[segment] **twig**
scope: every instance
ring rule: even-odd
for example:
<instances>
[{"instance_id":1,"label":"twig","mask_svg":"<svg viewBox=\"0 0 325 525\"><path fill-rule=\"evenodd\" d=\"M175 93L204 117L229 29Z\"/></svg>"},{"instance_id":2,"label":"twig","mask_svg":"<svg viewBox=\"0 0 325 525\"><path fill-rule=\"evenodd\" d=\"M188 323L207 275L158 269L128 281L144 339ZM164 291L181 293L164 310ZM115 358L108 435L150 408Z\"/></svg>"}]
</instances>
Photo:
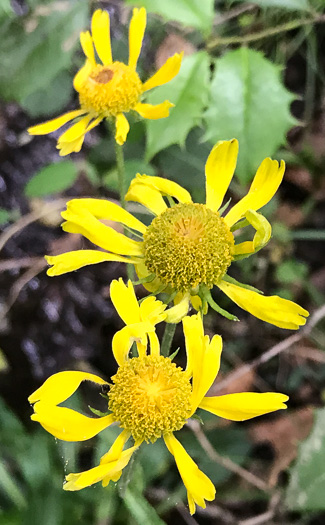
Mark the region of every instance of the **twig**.
<instances>
[{"instance_id":1,"label":"twig","mask_svg":"<svg viewBox=\"0 0 325 525\"><path fill-rule=\"evenodd\" d=\"M30 224L46 216L54 211L56 211L62 208L66 205L67 200L73 197L70 197L66 199L59 199L53 202L49 203L45 206L39 211L33 211L25 215L5 230L0 237L0 252L4 246L9 239Z\"/></svg>"},{"instance_id":2,"label":"twig","mask_svg":"<svg viewBox=\"0 0 325 525\"><path fill-rule=\"evenodd\" d=\"M0 262L0 272L5 271L9 271L14 269L29 268L34 266L40 264L40 262L44 260L44 257L24 257L20 259L14 259L14 258L1 261Z\"/></svg>"},{"instance_id":3,"label":"twig","mask_svg":"<svg viewBox=\"0 0 325 525\"><path fill-rule=\"evenodd\" d=\"M266 482L261 479L242 467L241 467L228 458L217 453L216 451L202 430L198 421L193 420L189 420L188 425L196 437L203 449L211 460L219 464L228 470L238 475L246 481L261 490L266 491L270 490Z\"/></svg>"},{"instance_id":4,"label":"twig","mask_svg":"<svg viewBox=\"0 0 325 525\"><path fill-rule=\"evenodd\" d=\"M289 337L272 347L260 356L249 363L247 363L228 375L224 380L214 385L214 393L223 389L231 382L243 376L252 370L269 361L274 357L287 350L302 339L310 334L312 330L319 321L325 317L325 305L323 305L315 311L308 322L306 324L299 332Z\"/></svg>"},{"instance_id":5,"label":"twig","mask_svg":"<svg viewBox=\"0 0 325 525\"><path fill-rule=\"evenodd\" d=\"M242 44L246 44L284 32L299 28L300 27L311 24L316 24L325 22L325 14L315 18L293 20L281 25L274 27L269 28L262 31L247 35L243 36L221 37L217 37L208 42L206 46L209 51L213 50L216 47L221 45Z\"/></svg>"},{"instance_id":6,"label":"twig","mask_svg":"<svg viewBox=\"0 0 325 525\"><path fill-rule=\"evenodd\" d=\"M227 12L217 16L214 21L214 26L221 25L226 22L243 14L256 9L258 7L257 6L253 4L249 4L249 5L240 6L233 9Z\"/></svg>"},{"instance_id":7,"label":"twig","mask_svg":"<svg viewBox=\"0 0 325 525\"><path fill-rule=\"evenodd\" d=\"M276 512L281 496L280 492L275 492L270 500L269 509L265 512L256 516L238 522L238 525L260 525L267 522L273 518Z\"/></svg>"}]
</instances>

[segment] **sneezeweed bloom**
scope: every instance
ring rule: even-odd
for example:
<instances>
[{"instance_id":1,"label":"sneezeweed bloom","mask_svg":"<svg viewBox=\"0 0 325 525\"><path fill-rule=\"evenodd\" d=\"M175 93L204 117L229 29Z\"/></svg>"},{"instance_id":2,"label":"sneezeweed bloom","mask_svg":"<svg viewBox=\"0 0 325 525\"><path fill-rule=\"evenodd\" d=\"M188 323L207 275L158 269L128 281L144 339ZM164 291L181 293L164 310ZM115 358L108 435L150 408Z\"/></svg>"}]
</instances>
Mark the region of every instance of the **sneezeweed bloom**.
<instances>
[{"instance_id":1,"label":"sneezeweed bloom","mask_svg":"<svg viewBox=\"0 0 325 525\"><path fill-rule=\"evenodd\" d=\"M283 178L285 167L283 160L279 165L277 161L266 158L259 167L247 195L231 208L224 217L220 208L234 173L238 151L238 141L232 140L217 143L211 151L205 166L206 185L206 204L193 203L189 192L174 182L158 177L138 175L131 182L126 199L139 202L156 216L148 227L132 215L111 202L95 199L74 199L68 203L67 210L61 214L66 221L62 226L65 231L83 235L96 245L107 251L79 250L56 256L48 256L47 261L52 267L47 271L50 276L59 275L87 265L110 260L132 263L145 287L156 295L163 290L171 295L169 299L181 304L185 315L191 300L194 307L205 314L208 305L229 318L235 318L217 306L211 296L210 290L215 285L239 306L258 318L282 328L295 329L305 324L308 312L293 302L276 296L265 296L257 290L234 280L227 273L232 262L254 254L266 245L271 236L271 225L258 211L270 201L276 192ZM103 219L119 222L136 233L137 240L126 237L100 221ZM234 231L250 225L257 231L251 241L235 243Z\"/></svg>"},{"instance_id":2,"label":"sneezeweed bloom","mask_svg":"<svg viewBox=\"0 0 325 525\"><path fill-rule=\"evenodd\" d=\"M57 146L61 156L80 151L84 140L85 134L99 124L105 118L115 122L115 141L121 145L125 142L129 129L129 124L124 114L133 111L137 112L141 117L149 119L158 119L168 117L170 108L174 105L167 100L157 105L146 104L141 102L142 95L153 88L165 84L177 75L181 64L182 54L176 54L168 59L164 65L150 78L143 84L136 71L137 62L140 53L146 25L146 10L134 8L129 28L129 60L127 64L112 59L110 36L110 22L109 15L106 11L96 10L92 16L91 31L80 33L80 42L86 58L84 66L77 72L73 82L75 90L79 93L80 109L74 110L42 124L29 128L29 133L33 135L41 135L50 133L58 129L70 121L74 121L73 125L60 136ZM95 50L99 59L98 63Z\"/></svg>"},{"instance_id":3,"label":"sneezeweed bloom","mask_svg":"<svg viewBox=\"0 0 325 525\"><path fill-rule=\"evenodd\" d=\"M104 487L110 482L118 480L133 454L139 445L153 443L161 437L174 458L181 477L187 490L188 501L191 514L195 513L196 505L205 508L205 500L212 501L215 496L215 488L211 481L198 467L174 435L199 408L233 421L243 421L267 413L286 408L287 396L279 393L239 393L207 398L206 393L212 385L219 370L222 347L221 337L216 335L211 339L204 335L201 314L183 318L187 357L187 366L184 371L168 357L161 356L156 346L136 357L128 358L128 344L115 347L114 355L118 365L118 371L111 379L110 385L98 376L86 372L68 371L57 373L46 380L44 384L29 397L29 401L34 404L34 413L31 417L57 438L67 441L81 441L91 438L110 425L116 424L122 430L111 448L101 459L99 465L84 472L68 474L63 489L71 491L76 491L101 481ZM108 414L98 418L92 418L60 405L76 391L82 381L89 381L106 387L108 403ZM128 316L128 305L124 302L124 315ZM131 446L126 448L128 440Z\"/></svg>"}]
</instances>

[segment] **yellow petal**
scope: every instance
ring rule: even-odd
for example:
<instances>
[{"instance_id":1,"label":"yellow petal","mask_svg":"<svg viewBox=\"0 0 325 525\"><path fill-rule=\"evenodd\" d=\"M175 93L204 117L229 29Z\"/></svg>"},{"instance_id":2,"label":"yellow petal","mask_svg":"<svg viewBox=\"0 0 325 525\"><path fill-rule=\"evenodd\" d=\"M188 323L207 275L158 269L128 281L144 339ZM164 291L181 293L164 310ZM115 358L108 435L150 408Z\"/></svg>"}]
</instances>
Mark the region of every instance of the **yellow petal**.
<instances>
[{"instance_id":1,"label":"yellow petal","mask_svg":"<svg viewBox=\"0 0 325 525\"><path fill-rule=\"evenodd\" d=\"M108 383L94 374L78 371L63 371L50 376L34 393L29 396L28 400L31 404L40 401L50 404L56 405L61 403L70 397L77 389L82 381L90 381L94 383L103 385Z\"/></svg>"},{"instance_id":2,"label":"yellow petal","mask_svg":"<svg viewBox=\"0 0 325 525\"><path fill-rule=\"evenodd\" d=\"M179 301L173 307L169 308L166 312L167 315L165 321L168 323L176 324L182 320L188 313L190 302L190 295L187 293L185 293L180 301Z\"/></svg>"},{"instance_id":3,"label":"yellow petal","mask_svg":"<svg viewBox=\"0 0 325 525\"><path fill-rule=\"evenodd\" d=\"M155 325L165 320L166 316L165 310L167 305L162 302L151 296L146 298L141 302L140 307L140 313L141 321L146 322L146 321L154 325Z\"/></svg>"},{"instance_id":4,"label":"yellow petal","mask_svg":"<svg viewBox=\"0 0 325 525\"><path fill-rule=\"evenodd\" d=\"M127 465L138 446L134 446L122 452L122 453L117 460L102 464L87 471L76 474L72 473L66 476L66 482L63 486L63 489L69 491L74 491L82 489L105 479L109 478L113 480L117 473L123 469Z\"/></svg>"},{"instance_id":5,"label":"yellow petal","mask_svg":"<svg viewBox=\"0 0 325 525\"><path fill-rule=\"evenodd\" d=\"M84 135L87 127L92 118L92 116L88 114L87 114L77 122L74 124L69 128L60 136L58 140L58 144L63 143L72 142Z\"/></svg>"},{"instance_id":6,"label":"yellow petal","mask_svg":"<svg viewBox=\"0 0 325 525\"><path fill-rule=\"evenodd\" d=\"M137 65L137 61L140 54L143 39L146 26L146 10L143 8L138 9L134 8L132 17L129 28L129 66L135 69Z\"/></svg>"},{"instance_id":7,"label":"yellow petal","mask_svg":"<svg viewBox=\"0 0 325 525\"><path fill-rule=\"evenodd\" d=\"M136 180L137 182L152 188L159 191L162 195L168 195L175 198L182 203L188 203L192 202L191 196L189 192L184 188L175 182L164 178L153 176L144 175L136 174Z\"/></svg>"},{"instance_id":8,"label":"yellow petal","mask_svg":"<svg viewBox=\"0 0 325 525\"><path fill-rule=\"evenodd\" d=\"M121 455L125 444L128 440L131 434L128 430L123 430L115 440L108 452L102 456L103 457L99 460L101 465L112 461L116 461Z\"/></svg>"},{"instance_id":9,"label":"yellow petal","mask_svg":"<svg viewBox=\"0 0 325 525\"><path fill-rule=\"evenodd\" d=\"M196 504L203 508L206 508L205 500L210 501L214 500L216 491L214 486L210 479L201 471L178 440L177 440L172 433L164 435L164 439L169 452L174 456L176 464L183 482L187 490L190 513L194 515Z\"/></svg>"},{"instance_id":10,"label":"yellow petal","mask_svg":"<svg viewBox=\"0 0 325 525\"><path fill-rule=\"evenodd\" d=\"M205 166L206 184L206 206L216 212L221 206L225 195L233 176L236 167L238 152L238 142L235 138L229 141L220 141L214 146L210 153Z\"/></svg>"},{"instance_id":11,"label":"yellow petal","mask_svg":"<svg viewBox=\"0 0 325 525\"><path fill-rule=\"evenodd\" d=\"M129 123L127 119L123 113L121 113L116 116L116 128L115 139L117 144L122 146L125 142L130 128Z\"/></svg>"},{"instance_id":12,"label":"yellow petal","mask_svg":"<svg viewBox=\"0 0 325 525\"><path fill-rule=\"evenodd\" d=\"M268 242L270 240L272 229L270 224L265 217L253 210L248 210L245 215L246 218L256 231L254 236L253 241L246 241L235 245L234 250L234 255L238 258L246 257L251 254L255 253L264 247Z\"/></svg>"},{"instance_id":13,"label":"yellow petal","mask_svg":"<svg viewBox=\"0 0 325 525\"><path fill-rule=\"evenodd\" d=\"M114 253L124 255L142 255L142 242L135 241L118 232L109 226L105 225L93 216L88 210L84 209L73 210L69 208L67 211L62 213L62 217L67 220L62 224L62 228L65 232L82 234L84 236L97 246Z\"/></svg>"},{"instance_id":14,"label":"yellow petal","mask_svg":"<svg viewBox=\"0 0 325 525\"><path fill-rule=\"evenodd\" d=\"M159 290L162 289L162 282L156 277L151 281L146 283L146 281L142 284L144 288L150 292L155 293ZM135 269L139 279L143 279L148 277L151 273L148 270L144 263L143 263L140 258L137 265L136 263Z\"/></svg>"},{"instance_id":15,"label":"yellow petal","mask_svg":"<svg viewBox=\"0 0 325 525\"><path fill-rule=\"evenodd\" d=\"M87 59L86 60L84 66L77 72L73 80L73 84L74 88L78 93L82 87L84 83L88 78L88 77L91 72L92 68L91 61Z\"/></svg>"},{"instance_id":16,"label":"yellow petal","mask_svg":"<svg viewBox=\"0 0 325 525\"><path fill-rule=\"evenodd\" d=\"M140 203L156 215L163 213L167 209L167 205L164 201L160 191L157 190L142 183L140 179L141 175L137 174L135 178L131 181L130 186L126 195L125 198L126 201L132 201Z\"/></svg>"},{"instance_id":17,"label":"yellow petal","mask_svg":"<svg viewBox=\"0 0 325 525\"><path fill-rule=\"evenodd\" d=\"M81 32L80 35L80 42L84 53L87 58L94 67L96 64L95 56L94 52L93 41L91 35L89 31L85 31L87 32Z\"/></svg>"},{"instance_id":18,"label":"yellow petal","mask_svg":"<svg viewBox=\"0 0 325 525\"><path fill-rule=\"evenodd\" d=\"M87 111L83 109L71 111L51 120L35 126L28 128L29 134L34 135L41 135L48 134L58 129L67 123L75 118L80 116L86 113Z\"/></svg>"},{"instance_id":19,"label":"yellow petal","mask_svg":"<svg viewBox=\"0 0 325 525\"><path fill-rule=\"evenodd\" d=\"M191 316L187 316L182 320L184 336L185 336L185 343L187 359L187 364L186 371L189 376L192 376L194 368L201 362L202 356L204 349L204 333L202 320L200 314L198 314Z\"/></svg>"},{"instance_id":20,"label":"yellow petal","mask_svg":"<svg viewBox=\"0 0 325 525\"><path fill-rule=\"evenodd\" d=\"M165 102L155 105L144 103L138 103L133 109L138 112L143 118L150 119L154 120L169 117L169 109L175 105L167 100L163 101Z\"/></svg>"},{"instance_id":21,"label":"yellow petal","mask_svg":"<svg viewBox=\"0 0 325 525\"><path fill-rule=\"evenodd\" d=\"M142 320L140 316L140 309L135 293L133 286L131 281L129 280L127 286L123 281L121 277L119 280L113 280L110 286L110 296L115 309L126 325L131 324L140 323Z\"/></svg>"},{"instance_id":22,"label":"yellow petal","mask_svg":"<svg viewBox=\"0 0 325 525\"><path fill-rule=\"evenodd\" d=\"M183 56L183 52L181 53L175 53L172 57L168 58L164 65L151 77L143 84L143 91L147 91L153 88L167 83L175 77L179 72Z\"/></svg>"},{"instance_id":23,"label":"yellow petal","mask_svg":"<svg viewBox=\"0 0 325 525\"><path fill-rule=\"evenodd\" d=\"M137 261L113 254L95 250L77 250L54 256L45 256L45 258L48 263L52 267L47 270L47 275L52 276L56 276L80 269L81 268L88 265L109 261L113 261L130 263L134 263Z\"/></svg>"},{"instance_id":24,"label":"yellow petal","mask_svg":"<svg viewBox=\"0 0 325 525\"><path fill-rule=\"evenodd\" d=\"M79 152L81 149L84 141L85 135L83 134L82 136L70 142L62 142L57 144L57 149L59 149L59 155L61 156L65 156L70 154L74 152Z\"/></svg>"},{"instance_id":25,"label":"yellow petal","mask_svg":"<svg viewBox=\"0 0 325 525\"><path fill-rule=\"evenodd\" d=\"M278 393L249 393L245 392L213 397L205 397L201 402L199 407L220 417L234 421L244 421L268 413L287 408L287 407L284 403L288 400L288 396Z\"/></svg>"},{"instance_id":26,"label":"yellow petal","mask_svg":"<svg viewBox=\"0 0 325 525\"><path fill-rule=\"evenodd\" d=\"M158 337L156 333L157 332L150 332L148 335L150 343L150 355L158 357L160 354L160 345Z\"/></svg>"},{"instance_id":27,"label":"yellow petal","mask_svg":"<svg viewBox=\"0 0 325 525\"><path fill-rule=\"evenodd\" d=\"M114 422L114 418L112 414L99 418L90 418L68 408L56 406L40 401L34 404L34 413L31 417L31 419L40 423L46 431L50 433L58 439L66 441L82 441L90 439L109 426Z\"/></svg>"},{"instance_id":28,"label":"yellow petal","mask_svg":"<svg viewBox=\"0 0 325 525\"><path fill-rule=\"evenodd\" d=\"M309 314L307 311L295 303L277 296L263 296L258 293L225 281L221 281L217 286L239 306L261 320L265 321L281 328L290 329L297 329L306 323L306 318Z\"/></svg>"},{"instance_id":29,"label":"yellow petal","mask_svg":"<svg viewBox=\"0 0 325 525\"><path fill-rule=\"evenodd\" d=\"M104 65L108 65L112 63L111 43L110 36L110 21L108 12L99 9L94 12L92 18L91 27L92 35L95 47L98 55L100 59Z\"/></svg>"},{"instance_id":30,"label":"yellow petal","mask_svg":"<svg viewBox=\"0 0 325 525\"><path fill-rule=\"evenodd\" d=\"M261 164L257 171L251 186L247 195L240 200L228 213L225 217L225 220L229 227L230 227L243 217L248 210L258 210L270 201L276 192L283 178L285 167L285 162L281 160L280 167L278 162L267 157Z\"/></svg>"},{"instance_id":31,"label":"yellow petal","mask_svg":"<svg viewBox=\"0 0 325 525\"><path fill-rule=\"evenodd\" d=\"M146 232L147 228L144 224L127 211L117 204L108 200L91 198L79 198L70 200L67 204L67 208L73 212L78 214L78 210L86 209L95 217L100 220L105 219L121 223L133 229L142 233Z\"/></svg>"},{"instance_id":32,"label":"yellow petal","mask_svg":"<svg viewBox=\"0 0 325 525\"><path fill-rule=\"evenodd\" d=\"M112 342L112 349L115 359L119 366L123 365L127 359L131 347L134 341L143 345L147 346L147 333L153 332L154 328L152 324L145 322L143 323L137 323L132 325L128 325L122 329L117 332L113 337Z\"/></svg>"}]
</instances>

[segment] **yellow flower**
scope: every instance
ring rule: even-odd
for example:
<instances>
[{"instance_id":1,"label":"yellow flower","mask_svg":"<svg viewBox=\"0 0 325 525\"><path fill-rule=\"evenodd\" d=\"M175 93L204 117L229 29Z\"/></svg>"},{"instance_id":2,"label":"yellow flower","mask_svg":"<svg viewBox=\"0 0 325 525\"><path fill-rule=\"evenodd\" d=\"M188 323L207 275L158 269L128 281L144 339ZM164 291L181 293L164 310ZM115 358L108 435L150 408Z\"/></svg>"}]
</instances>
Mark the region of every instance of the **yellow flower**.
<instances>
[{"instance_id":1,"label":"yellow flower","mask_svg":"<svg viewBox=\"0 0 325 525\"><path fill-rule=\"evenodd\" d=\"M259 167L247 194L222 217L219 211L234 173L238 151L238 144L236 140L218 142L213 148L207 160L205 169L206 181L206 204L193 203L189 192L176 183L162 178L138 174L131 184L125 199L141 203L156 216L148 227L113 202L95 199L73 199L67 205L67 210L61 214L66 221L62 226L66 232L81 234L105 251L89 250L79 250L45 258L52 267L47 271L50 276L59 275L88 265L105 261L120 261L134 264L137 272L145 287L150 291L157 294L163 290L176 302L183 317L187 313L190 301L196 309L205 313L208 304L228 318L235 318L217 306L211 297L210 289L215 285L243 309L260 319L282 328L295 329L305 324L308 312L295 303L277 296L265 296L253 288L237 282L226 273L232 261L252 255L266 245L271 235L271 227L268 221L257 211L270 201L281 183L285 168L284 161L279 165L277 161L266 158ZM235 243L234 230L250 225L257 231L251 241ZM131 239L102 223L103 219L115 221L132 230L140 240ZM164 198L168 199L171 205L167 206Z\"/></svg>"},{"instance_id":2,"label":"yellow flower","mask_svg":"<svg viewBox=\"0 0 325 525\"><path fill-rule=\"evenodd\" d=\"M129 343L127 338L119 339L120 347L114 353L119 369L112 378L108 395L108 414L98 418L89 417L68 408L59 406L75 392L82 381L90 381L107 387L108 383L96 375L75 371L60 372L47 379L44 384L29 397L29 401L34 404L34 413L31 417L57 438L67 441L81 441L91 438L112 424L118 425L121 432L107 453L102 457L98 466L84 472L68 474L63 488L72 492L101 481L104 487L112 480L116 482L136 449L142 444L153 442L162 437L168 449L175 459L176 464L187 491L188 501L191 514L195 512L196 505L205 508L205 500L212 501L215 496L215 488L211 481L198 467L173 433L181 429L198 408L233 421L240 421L285 408L288 396L277 393L239 393L213 397L206 397L207 392L213 383L219 370L222 347L221 337L217 334L211 339L204 335L201 314L183 318L188 367L182 371L170 358L159 355L159 348L155 347L137 357L129 358ZM129 305L121 299L119 307L125 318L129 317ZM124 448L129 438L133 438L129 448Z\"/></svg>"},{"instance_id":3,"label":"yellow flower","mask_svg":"<svg viewBox=\"0 0 325 525\"><path fill-rule=\"evenodd\" d=\"M74 77L74 88L79 93L80 109L74 110L42 124L31 127L28 131L33 135L41 135L50 133L58 129L70 121L75 120L74 124L60 136L57 146L61 156L80 151L86 133L96 126L105 118L114 119L116 128L115 139L117 143L121 145L125 142L129 129L129 124L124 114L125 112L136 111L141 117L149 119L158 119L168 117L170 108L174 105L167 100L157 105L145 104L141 102L142 94L155 87L165 84L177 75L181 64L182 54L176 54L168 59L164 65L150 78L143 84L136 71L137 61L140 53L146 25L146 10L134 8L129 28L129 60L127 65L121 62L112 60L110 36L110 21L108 12L97 9L92 16L91 31L80 33L80 42L86 58L85 64ZM97 62L95 50L101 62Z\"/></svg>"}]
</instances>

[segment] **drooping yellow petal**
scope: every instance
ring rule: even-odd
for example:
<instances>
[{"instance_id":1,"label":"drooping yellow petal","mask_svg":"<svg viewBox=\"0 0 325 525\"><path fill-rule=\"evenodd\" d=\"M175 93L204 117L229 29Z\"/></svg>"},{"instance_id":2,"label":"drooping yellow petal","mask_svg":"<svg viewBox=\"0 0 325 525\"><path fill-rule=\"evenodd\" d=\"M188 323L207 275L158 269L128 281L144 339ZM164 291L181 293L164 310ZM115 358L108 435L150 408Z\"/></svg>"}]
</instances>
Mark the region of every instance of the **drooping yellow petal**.
<instances>
[{"instance_id":1,"label":"drooping yellow petal","mask_svg":"<svg viewBox=\"0 0 325 525\"><path fill-rule=\"evenodd\" d=\"M125 143L130 127L127 119L123 113L121 113L116 116L116 128L115 139L117 144L122 145Z\"/></svg>"},{"instance_id":2,"label":"drooping yellow petal","mask_svg":"<svg viewBox=\"0 0 325 525\"><path fill-rule=\"evenodd\" d=\"M261 320L272 324L281 328L290 329L297 329L306 323L306 318L309 314L307 311L295 303L277 296L263 296L258 293L225 281L221 281L217 286L239 306Z\"/></svg>"},{"instance_id":3,"label":"drooping yellow petal","mask_svg":"<svg viewBox=\"0 0 325 525\"><path fill-rule=\"evenodd\" d=\"M173 307L169 308L166 312L166 320L165 318L166 323L169 323L176 324L182 320L188 313L190 302L190 297L189 293L184 293L183 296L180 301L177 302Z\"/></svg>"},{"instance_id":4,"label":"drooping yellow petal","mask_svg":"<svg viewBox=\"0 0 325 525\"><path fill-rule=\"evenodd\" d=\"M57 147L60 151L60 156L64 156L73 152L80 152L85 136L85 134L98 125L102 121L102 117L95 118L89 125L88 122L92 117L89 115L87 115L75 124L59 137Z\"/></svg>"},{"instance_id":5,"label":"drooping yellow petal","mask_svg":"<svg viewBox=\"0 0 325 525\"><path fill-rule=\"evenodd\" d=\"M214 146L210 153L205 166L206 186L206 203L207 207L214 211L218 211L222 204L225 195L233 176L236 167L238 152L238 141L235 139L227 141L220 141Z\"/></svg>"},{"instance_id":6,"label":"drooping yellow petal","mask_svg":"<svg viewBox=\"0 0 325 525\"><path fill-rule=\"evenodd\" d=\"M87 32L81 32L80 35L80 42L84 53L87 58L94 67L96 64L93 42L91 35L89 31L85 31Z\"/></svg>"},{"instance_id":7,"label":"drooping yellow petal","mask_svg":"<svg viewBox=\"0 0 325 525\"><path fill-rule=\"evenodd\" d=\"M162 288L162 283L156 276L154 279L149 282L143 282L143 284L144 288L150 292L155 293L159 290L163 289ZM144 263L143 263L140 258L137 265L136 263L135 269L139 279L144 279L148 277L151 275Z\"/></svg>"},{"instance_id":8,"label":"drooping yellow petal","mask_svg":"<svg viewBox=\"0 0 325 525\"><path fill-rule=\"evenodd\" d=\"M143 8L134 8L132 18L130 22L129 31L129 66L135 69L137 65L137 61L140 54L143 39L146 26L146 10Z\"/></svg>"},{"instance_id":9,"label":"drooping yellow petal","mask_svg":"<svg viewBox=\"0 0 325 525\"><path fill-rule=\"evenodd\" d=\"M81 150L84 140L85 136L84 133L81 137L69 142L62 142L57 144L57 149L59 149L59 155L61 156L65 156L75 152L79 152Z\"/></svg>"},{"instance_id":10,"label":"drooping yellow petal","mask_svg":"<svg viewBox=\"0 0 325 525\"><path fill-rule=\"evenodd\" d=\"M147 343L147 334L154 331L154 328L152 324L147 322L142 323L137 323L132 325L128 325L114 334L112 341L112 348L113 354L118 365L120 366L124 364L128 357L129 352L133 342L139 343L146 347Z\"/></svg>"},{"instance_id":11,"label":"drooping yellow petal","mask_svg":"<svg viewBox=\"0 0 325 525\"><path fill-rule=\"evenodd\" d=\"M46 431L50 433L57 438L66 441L83 441L93 437L109 426L114 422L114 418L112 414L99 418L92 418L88 417L68 408L60 407L40 401L34 404L34 413L31 417L31 419L40 423Z\"/></svg>"},{"instance_id":12,"label":"drooping yellow petal","mask_svg":"<svg viewBox=\"0 0 325 525\"><path fill-rule=\"evenodd\" d=\"M165 308L166 310L167 305L160 301L155 298L155 297L151 296L146 298L141 302L140 307L140 313L141 321L146 322L150 322L153 326L165 320L166 316Z\"/></svg>"},{"instance_id":13,"label":"drooping yellow petal","mask_svg":"<svg viewBox=\"0 0 325 525\"><path fill-rule=\"evenodd\" d=\"M199 407L220 417L234 421L243 421L265 414L279 410L286 409L287 407L284 403L288 400L288 396L280 393L251 393L245 392L213 397L205 397L201 402Z\"/></svg>"},{"instance_id":14,"label":"drooping yellow petal","mask_svg":"<svg viewBox=\"0 0 325 525\"><path fill-rule=\"evenodd\" d=\"M248 193L229 211L225 217L225 220L229 227L230 227L243 217L248 210L258 210L270 201L276 192L283 178L285 167L285 162L281 160L280 167L278 162L267 157L261 164L258 169Z\"/></svg>"},{"instance_id":15,"label":"drooping yellow petal","mask_svg":"<svg viewBox=\"0 0 325 525\"><path fill-rule=\"evenodd\" d=\"M188 203L193 202L190 193L184 188L175 182L161 177L136 174L136 182L143 184L152 188L159 191L163 195L168 195L177 199L181 203Z\"/></svg>"},{"instance_id":16,"label":"drooping yellow petal","mask_svg":"<svg viewBox=\"0 0 325 525\"><path fill-rule=\"evenodd\" d=\"M92 17L91 26L92 35L95 47L98 55L100 59L104 65L110 65L112 62L111 41L110 38L110 20L108 12L99 9L94 12Z\"/></svg>"},{"instance_id":17,"label":"drooping yellow petal","mask_svg":"<svg viewBox=\"0 0 325 525\"><path fill-rule=\"evenodd\" d=\"M210 479L201 471L178 440L174 436L172 433L164 434L164 439L169 452L174 456L176 464L183 482L187 490L188 500L191 515L194 514L196 504L203 508L206 508L205 500L210 501L214 500L216 491L214 486Z\"/></svg>"},{"instance_id":18,"label":"drooping yellow petal","mask_svg":"<svg viewBox=\"0 0 325 525\"><path fill-rule=\"evenodd\" d=\"M125 443L127 442L131 434L128 430L123 430L115 440L108 452L103 455L100 460L100 465L115 461L121 456Z\"/></svg>"},{"instance_id":19,"label":"drooping yellow petal","mask_svg":"<svg viewBox=\"0 0 325 525\"><path fill-rule=\"evenodd\" d=\"M77 72L73 80L73 84L74 88L78 93L86 80L87 80L90 73L92 69L92 65L90 60L86 59L84 66Z\"/></svg>"},{"instance_id":20,"label":"drooping yellow petal","mask_svg":"<svg viewBox=\"0 0 325 525\"><path fill-rule=\"evenodd\" d=\"M89 123L92 119L91 115L87 114L77 122L74 124L69 128L59 137L58 141L58 145L59 147L61 143L69 143L74 141L84 135L85 135L86 130Z\"/></svg>"},{"instance_id":21,"label":"drooping yellow petal","mask_svg":"<svg viewBox=\"0 0 325 525\"><path fill-rule=\"evenodd\" d=\"M140 177L143 177L138 173L135 178L131 181L130 186L126 195L125 198L126 201L132 201L140 203L156 215L160 214L168 208L160 192L153 188L142 183Z\"/></svg>"},{"instance_id":22,"label":"drooping yellow petal","mask_svg":"<svg viewBox=\"0 0 325 525\"><path fill-rule=\"evenodd\" d=\"M183 328L185 339L185 343L187 359L187 365L186 370L187 374L191 377L193 373L194 368L199 364L200 365L205 347L204 338L204 333L202 320L200 314L198 314L191 316L187 316L182 320Z\"/></svg>"},{"instance_id":23,"label":"drooping yellow petal","mask_svg":"<svg viewBox=\"0 0 325 525\"><path fill-rule=\"evenodd\" d=\"M131 324L140 323L142 320L140 314L140 309L135 293L133 286L131 281L129 280L127 286L123 281L121 277L119 280L112 280L110 287L110 296L115 309L126 325Z\"/></svg>"},{"instance_id":24,"label":"drooping yellow petal","mask_svg":"<svg viewBox=\"0 0 325 525\"><path fill-rule=\"evenodd\" d=\"M143 91L147 91L151 89L169 82L177 75L180 69L181 64L183 56L183 52L181 53L176 53L171 57L169 57L162 67L151 77L143 84Z\"/></svg>"},{"instance_id":25,"label":"drooping yellow petal","mask_svg":"<svg viewBox=\"0 0 325 525\"><path fill-rule=\"evenodd\" d=\"M95 250L77 250L54 256L45 256L45 258L48 263L52 267L47 270L47 275L51 276L56 276L80 269L85 266L109 261L113 261L129 263L136 263L135 259L123 257L118 255Z\"/></svg>"},{"instance_id":26,"label":"drooping yellow petal","mask_svg":"<svg viewBox=\"0 0 325 525\"><path fill-rule=\"evenodd\" d=\"M67 208L74 213L78 213L78 210L86 209L95 217L100 220L105 219L120 223L142 233L146 232L147 228L144 224L127 211L123 209L120 205L106 199L86 198L71 199L67 204Z\"/></svg>"},{"instance_id":27,"label":"drooping yellow petal","mask_svg":"<svg viewBox=\"0 0 325 525\"><path fill-rule=\"evenodd\" d=\"M70 397L77 389L82 381L90 381L94 383L103 385L108 383L96 375L90 373L78 371L64 371L52 375L33 393L29 396L28 401L33 404L36 402L41 401L47 404L51 404L56 405L61 403Z\"/></svg>"},{"instance_id":28,"label":"drooping yellow petal","mask_svg":"<svg viewBox=\"0 0 325 525\"><path fill-rule=\"evenodd\" d=\"M82 489L105 479L107 486L108 482L107 480L109 477L112 481L115 478L116 474L125 468L138 446L136 445L122 452L120 456L117 460L102 464L87 471L79 473L72 473L66 476L66 482L63 486L63 489L69 491L74 491Z\"/></svg>"},{"instance_id":29,"label":"drooping yellow petal","mask_svg":"<svg viewBox=\"0 0 325 525\"><path fill-rule=\"evenodd\" d=\"M62 217L67 220L62 225L62 229L67 232L81 234L97 246L114 253L124 255L142 256L142 243L133 240L118 232L109 226L105 225L97 219L86 209L81 209L75 210L69 209L62 213Z\"/></svg>"},{"instance_id":30,"label":"drooping yellow petal","mask_svg":"<svg viewBox=\"0 0 325 525\"><path fill-rule=\"evenodd\" d=\"M150 345L150 355L158 357L160 354L160 345L158 337L156 333L157 332L151 332L148 334Z\"/></svg>"},{"instance_id":31,"label":"drooping yellow petal","mask_svg":"<svg viewBox=\"0 0 325 525\"><path fill-rule=\"evenodd\" d=\"M251 254L255 253L264 247L268 242L270 240L272 229L270 224L264 216L253 210L248 210L245 215L246 218L256 231L254 236L253 241L246 241L235 245L234 250L234 255L238 258L245 257Z\"/></svg>"},{"instance_id":32,"label":"drooping yellow petal","mask_svg":"<svg viewBox=\"0 0 325 525\"><path fill-rule=\"evenodd\" d=\"M143 118L150 119L154 120L169 117L169 109L175 105L167 100L159 104L155 105L145 103L138 103L133 109L138 112Z\"/></svg>"},{"instance_id":33,"label":"drooping yellow petal","mask_svg":"<svg viewBox=\"0 0 325 525\"><path fill-rule=\"evenodd\" d=\"M38 125L28 128L29 134L34 135L43 135L48 134L58 129L67 123L75 118L85 114L87 111L83 109L79 109L77 110L71 111L60 116L56 118Z\"/></svg>"}]
</instances>

